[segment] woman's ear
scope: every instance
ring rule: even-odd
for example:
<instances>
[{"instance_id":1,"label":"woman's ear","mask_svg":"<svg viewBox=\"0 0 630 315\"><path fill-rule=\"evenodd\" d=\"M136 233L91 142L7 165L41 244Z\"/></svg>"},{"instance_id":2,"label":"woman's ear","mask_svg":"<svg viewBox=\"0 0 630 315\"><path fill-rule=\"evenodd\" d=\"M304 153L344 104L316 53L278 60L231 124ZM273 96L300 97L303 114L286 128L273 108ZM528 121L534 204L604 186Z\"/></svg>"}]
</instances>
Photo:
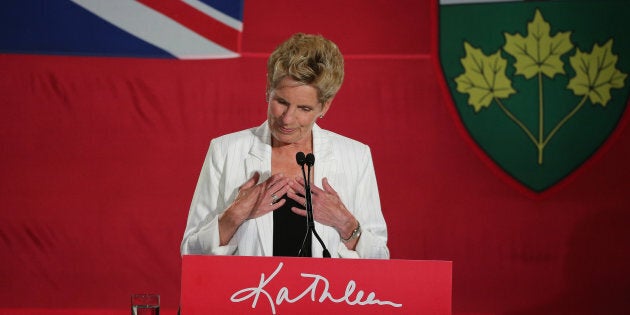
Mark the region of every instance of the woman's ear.
<instances>
[{"instance_id":1,"label":"woman's ear","mask_svg":"<svg viewBox=\"0 0 630 315\"><path fill-rule=\"evenodd\" d=\"M333 100L333 98L330 99L324 103L322 111L319 118L323 118L330 108L331 104Z\"/></svg>"}]
</instances>

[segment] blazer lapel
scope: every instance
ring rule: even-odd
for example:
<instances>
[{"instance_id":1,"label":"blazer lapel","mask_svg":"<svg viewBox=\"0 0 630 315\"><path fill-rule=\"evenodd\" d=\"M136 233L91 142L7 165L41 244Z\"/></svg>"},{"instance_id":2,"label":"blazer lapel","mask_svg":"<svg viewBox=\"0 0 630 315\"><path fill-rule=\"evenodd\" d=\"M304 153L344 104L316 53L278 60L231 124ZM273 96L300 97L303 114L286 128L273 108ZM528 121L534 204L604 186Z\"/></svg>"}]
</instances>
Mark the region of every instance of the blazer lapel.
<instances>
[{"instance_id":1,"label":"blazer lapel","mask_svg":"<svg viewBox=\"0 0 630 315\"><path fill-rule=\"evenodd\" d=\"M332 145L329 138L326 134L326 132L317 125L314 125L313 130L313 153L315 156L315 162L314 183L320 188L323 177L328 176L327 174L333 174L337 172L337 163L333 163L336 159L335 153L333 151Z\"/></svg>"},{"instance_id":2,"label":"blazer lapel","mask_svg":"<svg viewBox=\"0 0 630 315\"><path fill-rule=\"evenodd\" d=\"M322 179L325 177L329 177L338 172L337 167L338 163L335 163L336 157L330 140L325 131L315 124L313 127L313 153L316 157L315 159L313 179L313 185L322 188ZM315 228L330 252L335 252L336 248L330 248L335 236L331 231L335 231L334 229L328 228L324 225L316 221L315 224ZM320 257L322 256L323 249L315 237L313 237L312 244L313 256Z\"/></svg>"},{"instance_id":3,"label":"blazer lapel","mask_svg":"<svg viewBox=\"0 0 630 315\"><path fill-rule=\"evenodd\" d=\"M270 177L271 173L271 157L270 132L266 121L264 124L254 130L255 138L248 156L245 161L245 166L248 179L256 172L260 173L259 183ZM263 251L263 256L271 256L273 253L273 217L271 212L267 214L255 219L257 229L260 243Z\"/></svg>"}]
</instances>

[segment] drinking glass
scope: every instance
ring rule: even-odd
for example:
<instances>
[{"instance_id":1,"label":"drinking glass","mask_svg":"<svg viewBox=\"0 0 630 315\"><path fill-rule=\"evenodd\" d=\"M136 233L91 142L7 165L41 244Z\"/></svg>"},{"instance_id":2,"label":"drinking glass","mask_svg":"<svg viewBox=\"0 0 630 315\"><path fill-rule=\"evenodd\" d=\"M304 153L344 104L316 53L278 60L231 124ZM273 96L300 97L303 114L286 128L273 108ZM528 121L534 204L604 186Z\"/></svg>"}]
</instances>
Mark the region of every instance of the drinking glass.
<instances>
[{"instance_id":1,"label":"drinking glass","mask_svg":"<svg viewBox=\"0 0 630 315\"><path fill-rule=\"evenodd\" d=\"M158 294L133 294L131 297L131 303L132 315L159 315L160 302Z\"/></svg>"}]
</instances>

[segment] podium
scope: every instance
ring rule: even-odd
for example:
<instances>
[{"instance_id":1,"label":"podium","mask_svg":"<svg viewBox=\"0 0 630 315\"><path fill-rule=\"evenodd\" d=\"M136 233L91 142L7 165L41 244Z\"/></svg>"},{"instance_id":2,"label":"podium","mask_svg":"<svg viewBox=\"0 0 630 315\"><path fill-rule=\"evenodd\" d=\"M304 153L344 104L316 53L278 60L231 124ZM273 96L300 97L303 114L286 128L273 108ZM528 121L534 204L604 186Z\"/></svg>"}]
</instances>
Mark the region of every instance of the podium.
<instances>
[{"instance_id":1,"label":"podium","mask_svg":"<svg viewBox=\"0 0 630 315\"><path fill-rule=\"evenodd\" d=\"M182 261L181 300L181 315L230 314L415 314L451 314L452 280L452 262L446 261L301 258L285 257L214 256L184 255Z\"/></svg>"}]
</instances>

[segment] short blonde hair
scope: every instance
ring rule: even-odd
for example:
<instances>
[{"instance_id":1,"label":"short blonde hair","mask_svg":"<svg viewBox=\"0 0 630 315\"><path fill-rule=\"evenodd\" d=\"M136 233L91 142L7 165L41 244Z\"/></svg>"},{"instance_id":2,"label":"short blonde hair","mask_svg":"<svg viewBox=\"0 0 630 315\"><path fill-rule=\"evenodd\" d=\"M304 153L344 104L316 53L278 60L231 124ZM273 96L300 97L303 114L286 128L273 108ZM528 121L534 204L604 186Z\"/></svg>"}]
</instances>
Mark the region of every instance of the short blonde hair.
<instances>
[{"instance_id":1,"label":"short blonde hair","mask_svg":"<svg viewBox=\"0 0 630 315\"><path fill-rule=\"evenodd\" d=\"M268 98L273 89L277 88L280 81L287 76L300 83L313 86L318 91L318 101L324 104L335 96L342 84L344 75L344 59L336 44L320 35L297 33L278 46L270 56L267 63L267 85L266 92Z\"/></svg>"}]
</instances>

